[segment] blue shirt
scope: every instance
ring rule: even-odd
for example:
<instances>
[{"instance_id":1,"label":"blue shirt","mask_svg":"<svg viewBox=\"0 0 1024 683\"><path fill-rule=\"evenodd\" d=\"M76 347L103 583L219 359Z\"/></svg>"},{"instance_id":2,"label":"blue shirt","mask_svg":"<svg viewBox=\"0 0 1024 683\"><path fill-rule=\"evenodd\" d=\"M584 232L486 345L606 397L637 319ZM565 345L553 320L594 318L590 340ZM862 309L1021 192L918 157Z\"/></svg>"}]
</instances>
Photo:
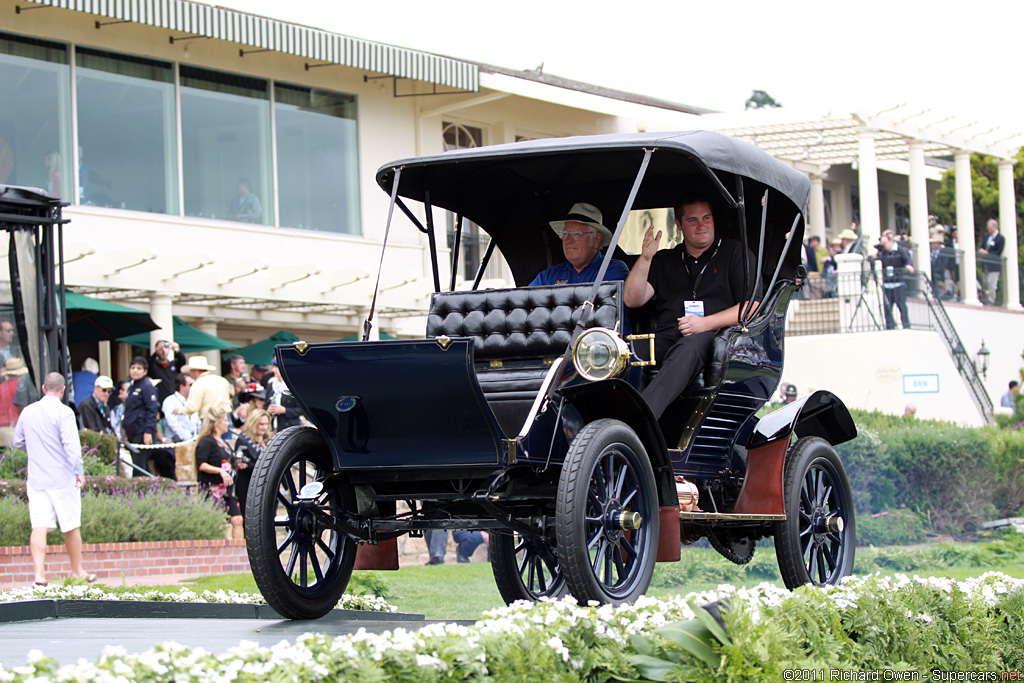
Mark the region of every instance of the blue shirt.
<instances>
[{"instance_id":1,"label":"blue shirt","mask_svg":"<svg viewBox=\"0 0 1024 683\"><path fill-rule=\"evenodd\" d=\"M21 413L15 428L12 444L15 448L24 449L28 456L27 484L33 489L40 491L64 488L74 485L76 474L83 474L82 450L76 421L72 410L56 397L44 395L42 399L25 407Z\"/></svg>"},{"instance_id":2,"label":"blue shirt","mask_svg":"<svg viewBox=\"0 0 1024 683\"><path fill-rule=\"evenodd\" d=\"M595 281L603 260L603 254L597 254L588 265L578 272L567 260L541 271L528 285L537 286L563 284L574 284L591 282ZM614 258L610 263L605 277L605 281L625 280L629 273L629 270L625 263Z\"/></svg>"},{"instance_id":3,"label":"blue shirt","mask_svg":"<svg viewBox=\"0 0 1024 683\"><path fill-rule=\"evenodd\" d=\"M536 286L586 283L595 281L603 260L603 255L599 253L579 273L567 260L541 271L528 286ZM617 259L613 259L610 263L605 275L605 281L624 281L629 274L629 270L625 263ZM620 330L623 337L630 335L632 331L628 308L622 306L624 317L620 325Z\"/></svg>"}]
</instances>

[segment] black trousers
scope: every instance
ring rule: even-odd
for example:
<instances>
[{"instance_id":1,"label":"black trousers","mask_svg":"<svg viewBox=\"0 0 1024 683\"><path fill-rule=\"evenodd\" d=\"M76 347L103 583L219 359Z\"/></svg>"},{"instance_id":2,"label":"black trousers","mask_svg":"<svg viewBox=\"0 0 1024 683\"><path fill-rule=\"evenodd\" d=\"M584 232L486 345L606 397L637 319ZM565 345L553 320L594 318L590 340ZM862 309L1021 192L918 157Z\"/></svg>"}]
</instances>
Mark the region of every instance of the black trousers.
<instances>
[{"instance_id":1,"label":"black trousers","mask_svg":"<svg viewBox=\"0 0 1024 683\"><path fill-rule=\"evenodd\" d=\"M145 448L132 450L132 458L133 464L147 471L151 471L150 459L155 462L157 471L152 473L154 474L176 480L176 459L174 450ZM128 434L128 441L133 444L143 444L145 433ZM134 468L131 477L141 477L146 475Z\"/></svg>"},{"instance_id":2,"label":"black trousers","mask_svg":"<svg viewBox=\"0 0 1024 683\"><path fill-rule=\"evenodd\" d=\"M678 333L672 336L657 337L655 341L657 365L660 369L642 393L656 418L660 418L664 411L686 388L697 376L710 359L715 331L707 331L696 335L684 336Z\"/></svg>"},{"instance_id":3,"label":"black trousers","mask_svg":"<svg viewBox=\"0 0 1024 683\"><path fill-rule=\"evenodd\" d=\"M903 329L910 329L910 323L907 310L906 299L906 285L902 285L892 288L883 288L884 302L884 315L887 329L895 329L895 322L892 309L894 304L900 313Z\"/></svg>"}]
</instances>

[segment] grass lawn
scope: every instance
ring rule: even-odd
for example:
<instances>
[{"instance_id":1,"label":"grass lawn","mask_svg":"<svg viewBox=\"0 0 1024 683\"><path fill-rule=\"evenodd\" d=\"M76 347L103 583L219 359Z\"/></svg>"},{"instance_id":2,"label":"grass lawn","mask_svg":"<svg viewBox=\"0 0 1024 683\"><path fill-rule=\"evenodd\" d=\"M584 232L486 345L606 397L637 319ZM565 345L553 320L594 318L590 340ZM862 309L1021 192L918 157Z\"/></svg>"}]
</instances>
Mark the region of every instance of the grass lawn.
<instances>
[{"instance_id":1,"label":"grass lawn","mask_svg":"<svg viewBox=\"0 0 1024 683\"><path fill-rule=\"evenodd\" d=\"M423 614L430 619L457 620L475 620L486 610L503 606L503 601L495 586L490 566L486 563L452 564L430 566L407 566L395 572L354 572L348 592L357 593L377 592L403 612ZM758 548L752 563L744 567L735 566L710 549L685 548L680 562L658 564L648 594L655 597L664 598L695 591L710 590L723 583L750 586L766 581L782 585L776 569L774 551L770 548ZM899 569L878 569L873 560L890 549L858 548L857 573L916 574L923 576L943 576L959 580L992 571L1000 571L1017 578L1024 578L1024 566L1016 555L983 558L985 562L971 561L968 566L935 567L933 547L912 550L920 567L906 566ZM251 574L227 574L205 577L186 584L194 590L232 589L241 592L258 593ZM177 591L181 586L163 586L161 590ZM976 548L971 544L956 544L968 549Z\"/></svg>"}]
</instances>

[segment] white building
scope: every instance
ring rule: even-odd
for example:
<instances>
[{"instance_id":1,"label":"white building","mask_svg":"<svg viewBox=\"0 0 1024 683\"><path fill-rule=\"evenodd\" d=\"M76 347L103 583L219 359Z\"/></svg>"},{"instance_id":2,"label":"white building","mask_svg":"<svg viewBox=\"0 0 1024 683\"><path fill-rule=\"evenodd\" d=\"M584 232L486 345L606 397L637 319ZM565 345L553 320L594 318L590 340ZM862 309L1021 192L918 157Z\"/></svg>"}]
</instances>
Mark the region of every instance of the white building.
<instances>
[{"instance_id":1,"label":"white building","mask_svg":"<svg viewBox=\"0 0 1024 683\"><path fill-rule=\"evenodd\" d=\"M609 90L532 72L519 72L395 47L184 0L0 0L0 183L33 186L59 192L71 205L65 211L66 280L74 290L147 310L162 329L151 338L170 338L172 315L244 347L284 328L311 342L342 338L361 330L376 279L388 202L373 180L377 168L391 160L459 147L565 135L712 128L746 138L811 174L813 188L809 232L831 237L851 222L856 191L864 230L875 237L908 209L911 234L918 239L939 172L926 158L952 153L961 166L968 150L1012 158L1012 141L995 141L884 114L794 120L786 110L737 121L694 107ZM384 261L376 318L378 331L404 336L420 336L433 277L426 236L400 215L394 223ZM996 334L983 337L993 351L992 396L1020 354L1021 320L1014 267L1007 275L1007 305L998 324L1007 348L996 350ZM73 365L98 352L103 372L123 377L132 352L126 345L72 346ZM472 235L458 275L471 278L482 247ZM1016 244L1011 183L1002 224L1008 247ZM434 221L436 242L445 248L452 219L438 211ZM493 282L509 278L499 262L486 273ZM969 310L979 303L966 278L964 300ZM447 283L450 265L442 248L440 278Z\"/></svg>"}]
</instances>

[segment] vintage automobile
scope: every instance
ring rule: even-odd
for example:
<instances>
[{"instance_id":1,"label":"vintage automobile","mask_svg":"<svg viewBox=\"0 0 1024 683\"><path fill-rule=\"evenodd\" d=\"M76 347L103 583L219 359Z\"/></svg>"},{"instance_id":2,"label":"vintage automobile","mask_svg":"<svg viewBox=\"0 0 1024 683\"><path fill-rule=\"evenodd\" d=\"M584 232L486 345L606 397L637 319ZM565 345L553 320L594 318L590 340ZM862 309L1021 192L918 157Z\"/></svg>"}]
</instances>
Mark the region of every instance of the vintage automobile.
<instances>
[{"instance_id":1,"label":"vintage automobile","mask_svg":"<svg viewBox=\"0 0 1024 683\"><path fill-rule=\"evenodd\" d=\"M810 180L755 147L709 131L664 134L607 135L541 140L449 152L387 164L377 172L377 182L392 198L388 229L398 208L430 241L435 289L423 339L282 345L275 350L283 377L313 426L292 427L276 435L255 467L244 519L249 557L257 584L270 605L288 619L318 618L336 605L355 567L397 567L397 537L433 529L488 530L493 575L505 601L562 595L617 604L644 594L657 561L678 561L682 546L704 537L726 558L740 564L750 561L758 539L772 536L785 585L833 584L853 569L855 538L853 503L848 479L833 446L857 435L849 412L834 394L818 390L759 419L755 414L773 397L783 367L785 312L806 274L799 259ZM612 256L632 263L646 225L657 222L673 240L670 206L682 191L695 189L715 197L717 234L740 242L754 266L738 324L718 331L712 361L658 421L639 392L658 367L647 312L624 307L620 281L602 281ZM480 290L486 262L499 250L519 286L562 257L560 242L548 224L581 200L592 203L617 222L597 283ZM491 239L470 291L456 289L462 226L470 221ZM442 288L434 232L434 210L451 212L455 227L448 287ZM419 214L406 201L422 203Z\"/></svg>"}]
</instances>

